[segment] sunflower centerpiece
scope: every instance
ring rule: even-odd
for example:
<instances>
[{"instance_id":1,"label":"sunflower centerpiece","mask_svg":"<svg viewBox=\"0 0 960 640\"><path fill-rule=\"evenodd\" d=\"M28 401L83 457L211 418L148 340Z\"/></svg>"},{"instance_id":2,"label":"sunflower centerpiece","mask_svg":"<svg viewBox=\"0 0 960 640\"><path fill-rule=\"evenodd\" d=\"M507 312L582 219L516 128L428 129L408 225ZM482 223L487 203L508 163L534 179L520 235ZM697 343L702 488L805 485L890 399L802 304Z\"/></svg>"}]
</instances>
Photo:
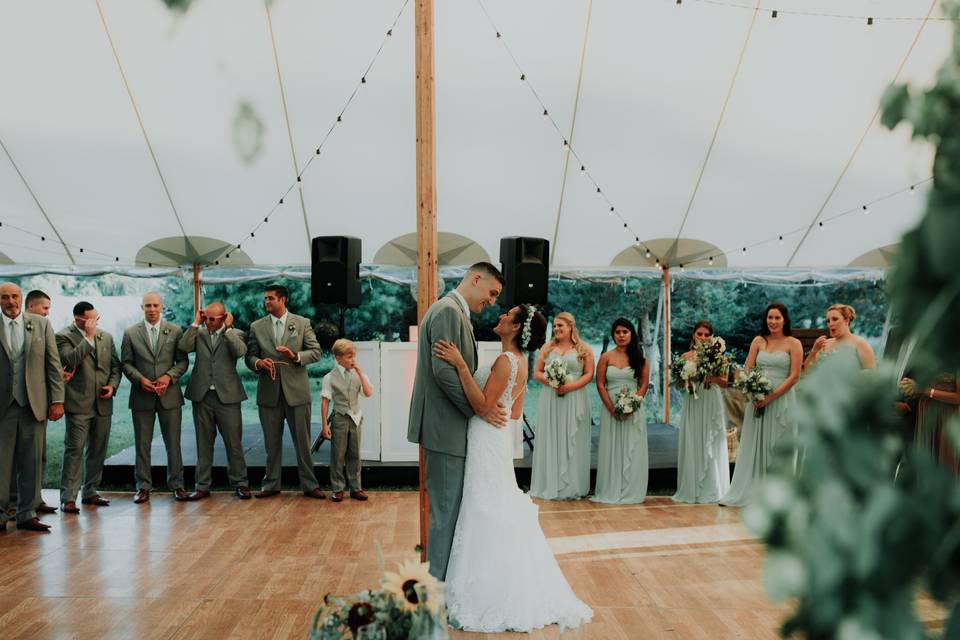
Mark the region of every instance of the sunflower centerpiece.
<instances>
[{"instance_id":1,"label":"sunflower centerpiece","mask_svg":"<svg viewBox=\"0 0 960 640\"><path fill-rule=\"evenodd\" d=\"M429 563L411 561L399 564L396 572L385 571L381 579L381 589L369 590L347 597L326 596L323 607L316 614L310 636L312 640L354 639L359 640L443 639L447 637L442 583L429 574Z\"/></svg>"}]
</instances>

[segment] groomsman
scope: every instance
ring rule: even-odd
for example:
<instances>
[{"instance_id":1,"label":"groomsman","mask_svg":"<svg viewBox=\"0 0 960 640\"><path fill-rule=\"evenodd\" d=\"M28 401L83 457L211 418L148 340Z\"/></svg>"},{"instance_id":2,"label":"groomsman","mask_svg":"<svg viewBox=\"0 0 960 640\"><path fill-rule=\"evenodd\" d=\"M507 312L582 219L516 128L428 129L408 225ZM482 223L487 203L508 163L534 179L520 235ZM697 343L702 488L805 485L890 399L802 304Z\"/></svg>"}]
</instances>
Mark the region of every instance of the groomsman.
<instances>
[{"instance_id":1,"label":"groomsman","mask_svg":"<svg viewBox=\"0 0 960 640\"><path fill-rule=\"evenodd\" d=\"M314 472L310 452L311 398L306 366L320 359L321 349L308 319L288 312L286 307L288 292L284 286L270 285L265 288L264 305L268 315L255 321L251 326L247 342L246 365L252 370L259 372L257 400L267 455L266 471L260 491L255 494L258 499L280 494L281 482L283 422L287 421L296 452L301 491L309 498L324 499L325 495L319 488Z\"/></svg>"},{"instance_id":2,"label":"groomsman","mask_svg":"<svg viewBox=\"0 0 960 640\"><path fill-rule=\"evenodd\" d=\"M180 443L183 397L178 381L188 368L188 357L177 347L183 331L179 327L160 318L163 308L161 296L156 292L144 294L141 308L144 313L144 321L126 329L122 338L121 357L123 373L132 383L129 406L132 411L136 454L135 476L138 492L133 502L140 504L148 502L152 490L151 467L151 447L155 423L158 418L167 456L167 483L177 500L188 500L188 495L184 488L182 459Z\"/></svg>"},{"instance_id":3,"label":"groomsman","mask_svg":"<svg viewBox=\"0 0 960 640\"><path fill-rule=\"evenodd\" d=\"M0 287L0 316L2 323L0 357L0 505L6 507L9 503L11 470L16 463L18 498L16 520L17 529L45 532L51 528L36 517L35 507L40 494L42 449L47 420L59 420L64 412L64 388L54 332L45 317L21 312L22 292L14 283L2 283Z\"/></svg>"},{"instance_id":4,"label":"groomsman","mask_svg":"<svg viewBox=\"0 0 960 640\"><path fill-rule=\"evenodd\" d=\"M210 496L214 447L218 428L224 443L227 457L229 483L239 499L251 499L243 448L241 444L242 430L241 402L247 398L236 369L237 361L247 353L243 332L233 328L233 318L221 302L215 301L196 314L195 320L179 341L179 349L184 353L196 352L193 369L186 390L186 397L192 401L197 447L196 490L188 497L193 501Z\"/></svg>"},{"instance_id":5,"label":"groomsman","mask_svg":"<svg viewBox=\"0 0 960 640\"><path fill-rule=\"evenodd\" d=\"M40 290L30 290L25 299L26 312L44 317L48 317L51 305L51 299L46 293ZM56 508L45 503L42 497L42 492L38 492L38 501L35 509L38 513L49 514L56 513ZM41 487L45 474L45 469L47 458L46 430L44 430L42 446L42 456L40 469ZM16 490L16 468L13 468L11 476L11 484L10 505L15 505L18 501ZM16 511L15 507L10 507L11 515L15 515ZM70 380L68 376L64 374L64 381Z\"/></svg>"},{"instance_id":6,"label":"groomsman","mask_svg":"<svg viewBox=\"0 0 960 640\"><path fill-rule=\"evenodd\" d=\"M66 415L66 429L60 490L60 502L63 513L80 513L75 501L83 480L82 501L83 505L106 506L110 503L98 494L108 445L113 409L113 399L121 379L121 366L111 334L97 329L98 313L90 302L82 301L73 307L74 322L57 334L57 344L62 364L74 372L66 387L65 405Z\"/></svg>"}]
</instances>

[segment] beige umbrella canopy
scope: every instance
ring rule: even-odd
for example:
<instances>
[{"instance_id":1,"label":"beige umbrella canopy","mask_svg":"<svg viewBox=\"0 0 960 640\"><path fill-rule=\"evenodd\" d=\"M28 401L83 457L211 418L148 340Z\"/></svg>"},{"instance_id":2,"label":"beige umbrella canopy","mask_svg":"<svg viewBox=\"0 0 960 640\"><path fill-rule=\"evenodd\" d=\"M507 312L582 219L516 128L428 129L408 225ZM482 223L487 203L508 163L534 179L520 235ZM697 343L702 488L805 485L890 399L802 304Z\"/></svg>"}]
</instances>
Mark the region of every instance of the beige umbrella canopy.
<instances>
[{"instance_id":1,"label":"beige umbrella canopy","mask_svg":"<svg viewBox=\"0 0 960 640\"><path fill-rule=\"evenodd\" d=\"M4 253L0 251L0 264L14 264L14 261L8 256Z\"/></svg>"},{"instance_id":2,"label":"beige umbrella canopy","mask_svg":"<svg viewBox=\"0 0 960 640\"><path fill-rule=\"evenodd\" d=\"M700 240L685 238L658 238L644 241L637 245L632 245L616 255L610 265L617 267L655 267L658 256L662 262L670 266L690 266L695 268L718 267L727 267L726 257L718 247L710 243ZM650 258L646 257L648 248L650 252ZM709 258L713 258L712 265Z\"/></svg>"},{"instance_id":3,"label":"beige umbrella canopy","mask_svg":"<svg viewBox=\"0 0 960 640\"><path fill-rule=\"evenodd\" d=\"M199 236L175 236L155 240L142 247L136 254L136 264L144 266L178 266L198 264L204 266L214 264L234 266L248 266L254 264L249 256L233 244L218 239Z\"/></svg>"},{"instance_id":4,"label":"beige umbrella canopy","mask_svg":"<svg viewBox=\"0 0 960 640\"><path fill-rule=\"evenodd\" d=\"M899 249L899 244L890 244L870 251L863 254L850 262L849 266L854 267L887 267L891 265L893 260Z\"/></svg>"},{"instance_id":5,"label":"beige umbrella canopy","mask_svg":"<svg viewBox=\"0 0 960 640\"><path fill-rule=\"evenodd\" d=\"M464 236L447 232L438 232L438 258L439 266L449 266L470 265L481 261L490 262L490 257L484 249L474 241ZM383 245L377 252L372 263L381 265L400 266L416 266L417 238L415 232L397 237Z\"/></svg>"}]
</instances>

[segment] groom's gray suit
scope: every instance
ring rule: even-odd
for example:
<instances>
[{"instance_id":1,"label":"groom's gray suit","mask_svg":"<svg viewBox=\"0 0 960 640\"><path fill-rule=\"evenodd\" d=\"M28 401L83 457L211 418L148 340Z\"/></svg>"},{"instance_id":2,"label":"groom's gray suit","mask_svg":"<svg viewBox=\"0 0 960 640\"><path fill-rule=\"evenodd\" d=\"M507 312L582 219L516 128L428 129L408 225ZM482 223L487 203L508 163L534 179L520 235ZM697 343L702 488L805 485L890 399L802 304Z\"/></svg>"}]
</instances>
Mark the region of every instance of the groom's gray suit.
<instances>
[{"instance_id":1,"label":"groom's gray suit","mask_svg":"<svg viewBox=\"0 0 960 640\"><path fill-rule=\"evenodd\" d=\"M445 577L462 495L467 441L467 423L474 414L454 367L433 355L432 348L437 341L444 340L456 344L472 372L477 369L477 347L467 307L462 299L452 293L430 306L420 325L417 364L408 425L408 441L421 444L425 450L427 492L430 500L430 521L427 550L431 574L440 579Z\"/></svg>"}]
</instances>

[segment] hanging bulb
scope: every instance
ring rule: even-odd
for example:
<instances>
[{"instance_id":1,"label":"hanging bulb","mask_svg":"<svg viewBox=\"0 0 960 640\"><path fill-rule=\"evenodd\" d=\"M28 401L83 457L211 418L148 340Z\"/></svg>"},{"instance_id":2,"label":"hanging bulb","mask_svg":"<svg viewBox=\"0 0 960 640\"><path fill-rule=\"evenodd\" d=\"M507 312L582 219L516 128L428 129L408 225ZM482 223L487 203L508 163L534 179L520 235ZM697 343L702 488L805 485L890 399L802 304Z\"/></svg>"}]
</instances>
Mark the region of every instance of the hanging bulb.
<instances>
[{"instance_id":1,"label":"hanging bulb","mask_svg":"<svg viewBox=\"0 0 960 640\"><path fill-rule=\"evenodd\" d=\"M869 214L868 207L866 204L862 206L862 210L865 216Z\"/></svg>"},{"instance_id":2,"label":"hanging bulb","mask_svg":"<svg viewBox=\"0 0 960 640\"><path fill-rule=\"evenodd\" d=\"M824 224L821 220L818 224L818 228L821 230L823 230L824 226Z\"/></svg>"},{"instance_id":3,"label":"hanging bulb","mask_svg":"<svg viewBox=\"0 0 960 640\"><path fill-rule=\"evenodd\" d=\"M708 260L708 263L711 267L714 263L714 260L712 256L710 256Z\"/></svg>"},{"instance_id":4,"label":"hanging bulb","mask_svg":"<svg viewBox=\"0 0 960 640\"><path fill-rule=\"evenodd\" d=\"M549 113L547 109L544 109L542 115L544 120L549 120Z\"/></svg>"},{"instance_id":5,"label":"hanging bulb","mask_svg":"<svg viewBox=\"0 0 960 640\"><path fill-rule=\"evenodd\" d=\"M596 190L596 195L598 199L601 199L602 197L602 193L600 187L597 187Z\"/></svg>"},{"instance_id":6,"label":"hanging bulb","mask_svg":"<svg viewBox=\"0 0 960 640\"><path fill-rule=\"evenodd\" d=\"M781 245L783 244L784 240L783 236L781 234L778 239L778 244Z\"/></svg>"},{"instance_id":7,"label":"hanging bulb","mask_svg":"<svg viewBox=\"0 0 960 640\"><path fill-rule=\"evenodd\" d=\"M916 192L916 185L910 185L909 189L909 193L910 195L914 195Z\"/></svg>"},{"instance_id":8,"label":"hanging bulb","mask_svg":"<svg viewBox=\"0 0 960 640\"><path fill-rule=\"evenodd\" d=\"M522 73L520 77L520 79L522 82L526 80L526 77L524 73Z\"/></svg>"},{"instance_id":9,"label":"hanging bulb","mask_svg":"<svg viewBox=\"0 0 960 640\"><path fill-rule=\"evenodd\" d=\"M651 253L651 252L648 248L645 252L645 257L646 259L650 259L652 254Z\"/></svg>"}]
</instances>

